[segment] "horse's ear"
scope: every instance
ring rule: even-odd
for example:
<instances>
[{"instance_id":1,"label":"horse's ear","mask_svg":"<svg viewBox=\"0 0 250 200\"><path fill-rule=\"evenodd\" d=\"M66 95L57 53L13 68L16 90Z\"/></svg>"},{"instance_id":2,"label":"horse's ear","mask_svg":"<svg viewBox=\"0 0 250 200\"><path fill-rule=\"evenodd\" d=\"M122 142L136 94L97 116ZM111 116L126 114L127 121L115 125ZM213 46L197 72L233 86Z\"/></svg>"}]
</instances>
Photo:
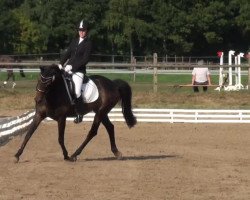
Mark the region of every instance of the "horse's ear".
<instances>
[{"instance_id":1,"label":"horse's ear","mask_svg":"<svg viewBox=\"0 0 250 200\"><path fill-rule=\"evenodd\" d=\"M44 70L44 66L41 66L39 67L41 72L45 71Z\"/></svg>"},{"instance_id":2,"label":"horse's ear","mask_svg":"<svg viewBox=\"0 0 250 200\"><path fill-rule=\"evenodd\" d=\"M57 64L52 64L50 67L56 70L56 71L60 69L59 68Z\"/></svg>"}]
</instances>

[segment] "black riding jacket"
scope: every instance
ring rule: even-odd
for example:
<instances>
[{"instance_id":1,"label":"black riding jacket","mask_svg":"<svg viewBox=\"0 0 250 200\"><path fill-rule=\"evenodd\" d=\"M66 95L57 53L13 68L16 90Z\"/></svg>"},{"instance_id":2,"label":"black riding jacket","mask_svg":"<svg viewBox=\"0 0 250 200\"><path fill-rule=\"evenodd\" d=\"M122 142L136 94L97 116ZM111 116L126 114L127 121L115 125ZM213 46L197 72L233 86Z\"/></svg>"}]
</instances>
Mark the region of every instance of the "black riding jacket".
<instances>
[{"instance_id":1,"label":"black riding jacket","mask_svg":"<svg viewBox=\"0 0 250 200\"><path fill-rule=\"evenodd\" d=\"M60 61L60 64L63 66L67 60L69 60L67 64L68 65L72 65L72 72L81 72L85 74L86 74L86 65L88 62L89 61L92 47L92 42L86 37L79 45L79 38L74 39L70 44L64 55L62 57Z\"/></svg>"}]
</instances>

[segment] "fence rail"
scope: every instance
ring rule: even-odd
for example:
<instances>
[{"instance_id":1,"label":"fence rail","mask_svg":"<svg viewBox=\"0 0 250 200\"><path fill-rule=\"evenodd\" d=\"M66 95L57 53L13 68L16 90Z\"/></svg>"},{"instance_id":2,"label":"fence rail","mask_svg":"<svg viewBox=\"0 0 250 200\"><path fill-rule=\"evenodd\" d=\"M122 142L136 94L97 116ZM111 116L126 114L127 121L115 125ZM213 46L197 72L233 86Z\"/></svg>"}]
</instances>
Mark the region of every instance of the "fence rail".
<instances>
[{"instance_id":1,"label":"fence rail","mask_svg":"<svg viewBox=\"0 0 250 200\"><path fill-rule=\"evenodd\" d=\"M134 114L137 118L138 122L152 122L157 123L161 122L176 123L250 123L250 110L214 110L192 109L137 109L133 109ZM120 108L113 108L109 114L110 120L113 121L124 121L124 119ZM94 113L90 113L84 116L84 121L93 121ZM73 118L68 118L69 121L73 121Z\"/></svg>"},{"instance_id":2,"label":"fence rail","mask_svg":"<svg viewBox=\"0 0 250 200\"><path fill-rule=\"evenodd\" d=\"M164 123L250 123L250 110L220 110L184 109L132 109L136 117L138 122ZM6 140L13 135L26 131L32 122L35 111L31 110L32 111L27 112L20 116L9 118L0 119L0 145ZM118 122L125 122L120 108L113 108L109 114L110 120ZM94 113L90 113L84 116L83 121L93 121ZM67 118L67 121L73 121L73 118ZM45 122L46 121L51 121L51 118L46 118Z\"/></svg>"},{"instance_id":3,"label":"fence rail","mask_svg":"<svg viewBox=\"0 0 250 200\"><path fill-rule=\"evenodd\" d=\"M247 69L248 71L248 85L250 85L250 58L248 59L248 63L244 63L237 65L221 65L218 63L205 63L201 65L198 65L198 62L158 62L157 58L157 54L154 54L153 58L153 62L137 62L136 59L132 59L130 63L129 62L125 63L117 63L109 62L111 63L103 62L92 62L88 63L87 67L91 69L105 68L112 69L124 69L130 70L135 74L136 70L139 69L148 69L152 70L153 82L153 88L154 92L157 92L158 84L158 78L159 70L167 70L171 69L180 70L185 70L189 69L189 70L195 67L206 67L212 69L218 69L227 68L232 69L232 67L236 67L240 69ZM50 61L41 60L37 61L28 61L22 60L22 62L10 62L12 63L4 62L0 62L0 66L24 66L28 67L35 66L48 66L59 61L56 60Z\"/></svg>"},{"instance_id":4,"label":"fence rail","mask_svg":"<svg viewBox=\"0 0 250 200\"><path fill-rule=\"evenodd\" d=\"M200 65L199 65L195 62L191 63L187 62L182 62L178 63L172 62L162 62L154 63L146 62L126 63L122 63L102 62L89 62L86 67L93 68L104 68L102 67L109 68L127 68L131 69L136 68L155 68L159 69L166 68L175 68L175 69L199 67L217 68L221 67L224 68L233 67L237 66L249 68L250 66L248 63L244 63L240 65L230 65L230 66L226 64L224 65L219 65L219 63L211 63ZM25 61L21 62L0 62L0 66L20 66L31 67L38 66L36 67L43 66L50 66L50 65L58 63L58 61Z\"/></svg>"}]
</instances>

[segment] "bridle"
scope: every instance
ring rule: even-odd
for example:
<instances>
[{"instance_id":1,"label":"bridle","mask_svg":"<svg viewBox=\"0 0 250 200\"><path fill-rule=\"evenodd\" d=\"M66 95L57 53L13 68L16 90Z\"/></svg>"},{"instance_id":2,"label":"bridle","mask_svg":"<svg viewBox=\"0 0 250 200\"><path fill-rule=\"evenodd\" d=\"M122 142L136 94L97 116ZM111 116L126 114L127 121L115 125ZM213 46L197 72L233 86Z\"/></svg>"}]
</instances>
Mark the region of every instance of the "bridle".
<instances>
[{"instance_id":1,"label":"bridle","mask_svg":"<svg viewBox=\"0 0 250 200\"><path fill-rule=\"evenodd\" d=\"M40 77L40 83L42 84L37 84L36 91L43 93L47 92L45 91L46 87L52 83L54 81L55 77L53 74L53 76L45 77L41 74ZM41 87L38 86L40 85Z\"/></svg>"}]
</instances>

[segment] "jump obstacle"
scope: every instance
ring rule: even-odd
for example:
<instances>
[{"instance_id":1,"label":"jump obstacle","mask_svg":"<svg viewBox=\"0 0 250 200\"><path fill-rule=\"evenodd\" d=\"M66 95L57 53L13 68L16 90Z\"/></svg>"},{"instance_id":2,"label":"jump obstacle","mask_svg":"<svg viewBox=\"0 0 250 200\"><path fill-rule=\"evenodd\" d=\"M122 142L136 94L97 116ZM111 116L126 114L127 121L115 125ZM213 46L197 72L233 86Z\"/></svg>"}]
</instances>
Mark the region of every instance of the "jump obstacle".
<instances>
[{"instance_id":1,"label":"jump obstacle","mask_svg":"<svg viewBox=\"0 0 250 200\"><path fill-rule=\"evenodd\" d=\"M214 89L219 91L223 88L226 91L238 91L244 89L248 89L248 85L244 87L241 82L241 58L243 58L245 54L240 52L240 53L236 55L234 50L230 50L228 53L228 73L225 74L224 72L224 68L222 67L224 64L224 52L221 51L217 52L217 54L220 59L220 65L221 67L219 69L219 87L218 87ZM235 79L235 83L233 86L233 70L232 65L233 55L234 57L234 61L235 73L234 71ZM228 79L228 84L226 87L225 84L225 78ZM248 55L249 57L249 52Z\"/></svg>"}]
</instances>

